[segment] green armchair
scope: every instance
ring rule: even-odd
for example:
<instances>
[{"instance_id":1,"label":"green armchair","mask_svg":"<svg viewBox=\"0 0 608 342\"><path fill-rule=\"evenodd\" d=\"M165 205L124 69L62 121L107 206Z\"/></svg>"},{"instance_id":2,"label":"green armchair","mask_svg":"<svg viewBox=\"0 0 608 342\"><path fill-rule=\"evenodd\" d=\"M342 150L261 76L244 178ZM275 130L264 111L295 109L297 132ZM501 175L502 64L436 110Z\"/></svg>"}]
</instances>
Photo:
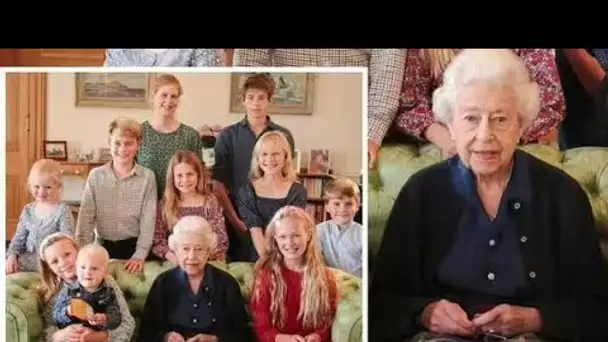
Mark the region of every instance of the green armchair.
<instances>
[{"instance_id":1,"label":"green armchair","mask_svg":"<svg viewBox=\"0 0 608 342\"><path fill-rule=\"evenodd\" d=\"M40 278L38 273L27 272L8 275L6 279L6 340L13 342L44 341L44 323L42 317L42 311L36 291ZM332 329L332 340L342 342L360 342L362 338L362 299L361 280L344 272L334 269L341 298L336 317ZM133 275L126 272L122 263L113 261L110 266L110 273L118 283L137 323L143 309L148 292L154 279L161 273L174 266L168 262L146 262L143 274ZM243 295L249 300L253 284L253 264L235 262L227 265L214 263L214 265L226 270L239 282Z\"/></svg>"},{"instance_id":2,"label":"green armchair","mask_svg":"<svg viewBox=\"0 0 608 342\"><path fill-rule=\"evenodd\" d=\"M424 168L440 161L444 158L439 149L432 145L427 145L420 147L402 144L384 145L379 152L377 169L369 173L368 181L369 193L368 208L369 236L369 260L373 260L378 250L388 218L397 195L410 176ZM597 148L585 147L562 151L549 146L532 144L520 147L521 149L561 169L580 182L590 199L596 223L600 236L604 256L608 259L608 148Z\"/></svg>"}]
</instances>

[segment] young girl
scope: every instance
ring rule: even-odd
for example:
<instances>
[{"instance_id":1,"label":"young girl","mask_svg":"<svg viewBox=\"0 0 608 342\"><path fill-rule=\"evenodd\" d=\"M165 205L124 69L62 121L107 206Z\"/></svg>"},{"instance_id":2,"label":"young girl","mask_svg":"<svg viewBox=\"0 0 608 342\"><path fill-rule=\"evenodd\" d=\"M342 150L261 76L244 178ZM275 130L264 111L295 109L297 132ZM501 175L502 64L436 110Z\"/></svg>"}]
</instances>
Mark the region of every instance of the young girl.
<instances>
[{"instance_id":1,"label":"young girl","mask_svg":"<svg viewBox=\"0 0 608 342\"><path fill-rule=\"evenodd\" d=\"M255 262L265 249L264 231L270 220L279 208L289 205L305 208L307 203L307 192L304 186L296 180L296 175L292 163L292 151L288 140L284 134L276 130L265 133L259 138L254 146L250 172L250 181L238 190L236 198L239 213L250 232L251 239L249 257L249 261Z\"/></svg>"},{"instance_id":2,"label":"young girl","mask_svg":"<svg viewBox=\"0 0 608 342\"><path fill-rule=\"evenodd\" d=\"M76 262L78 253L78 245L71 236L61 233L55 233L46 237L40 244L39 264L41 281L39 289L44 319L46 326L44 340L49 341L88 341L92 342L111 341L130 341L135 328L135 323L123 294L115 280L111 276L106 276L104 281L115 293L121 316L121 322L115 330L98 331L79 325L70 325L60 330L52 315L52 310L60 290L65 286L74 287L77 282Z\"/></svg>"},{"instance_id":3,"label":"young girl","mask_svg":"<svg viewBox=\"0 0 608 342\"><path fill-rule=\"evenodd\" d=\"M193 215L200 216L206 219L210 224L217 240L216 247L210 256L209 260L226 261L226 252L228 248L228 240L222 206L212 191L210 180L210 174L196 153L182 150L176 152L171 159L167 171L167 181L163 199L159 202L156 218L156 225L152 250L157 257L168 260L177 265L176 255L168 248L167 239L175 224L181 217Z\"/></svg>"},{"instance_id":4,"label":"young girl","mask_svg":"<svg viewBox=\"0 0 608 342\"><path fill-rule=\"evenodd\" d=\"M338 300L337 283L330 270L324 265L317 238L314 222L304 209L298 207L286 206L277 211L267 229L265 234L267 247L255 267L255 279L251 304L255 332L258 341L264 342L301 341L312 342L331 341L331 329L337 308Z\"/></svg>"},{"instance_id":5,"label":"young girl","mask_svg":"<svg viewBox=\"0 0 608 342\"><path fill-rule=\"evenodd\" d=\"M8 248L6 264L6 273L8 274L20 271L38 271L38 249L41 242L48 235L59 231L73 236L74 224L72 215L68 206L60 202L60 197L62 185L61 174L61 166L58 162L48 159L42 159L33 164L28 179L28 187L34 201L26 205L21 213L16 232Z\"/></svg>"}]
</instances>

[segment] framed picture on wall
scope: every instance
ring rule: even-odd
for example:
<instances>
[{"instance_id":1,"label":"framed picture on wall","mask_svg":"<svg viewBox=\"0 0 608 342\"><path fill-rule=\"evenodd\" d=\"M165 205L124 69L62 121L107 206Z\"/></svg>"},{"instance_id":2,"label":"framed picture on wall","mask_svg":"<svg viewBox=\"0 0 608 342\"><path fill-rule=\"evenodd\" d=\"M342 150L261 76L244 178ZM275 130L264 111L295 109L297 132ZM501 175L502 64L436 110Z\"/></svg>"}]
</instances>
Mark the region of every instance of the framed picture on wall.
<instances>
[{"instance_id":1,"label":"framed picture on wall","mask_svg":"<svg viewBox=\"0 0 608 342\"><path fill-rule=\"evenodd\" d=\"M44 141L44 158L49 159L60 161L66 161L68 158L67 145L67 141Z\"/></svg>"},{"instance_id":2,"label":"framed picture on wall","mask_svg":"<svg viewBox=\"0 0 608 342\"><path fill-rule=\"evenodd\" d=\"M325 149L310 149L308 168L308 173L315 174L329 174L330 167L330 163L329 150Z\"/></svg>"},{"instance_id":3,"label":"framed picture on wall","mask_svg":"<svg viewBox=\"0 0 608 342\"><path fill-rule=\"evenodd\" d=\"M275 81L275 93L268 109L268 114L282 114L305 115L311 115L313 111L313 103L315 74L311 73L269 73ZM231 78L230 105L230 113L244 113L243 100L240 93L241 87L246 79L255 73L232 73Z\"/></svg>"},{"instance_id":4,"label":"framed picture on wall","mask_svg":"<svg viewBox=\"0 0 608 342\"><path fill-rule=\"evenodd\" d=\"M100 107L123 108L150 108L151 75L147 73L75 73L75 84L76 96L75 105L82 107Z\"/></svg>"}]
</instances>

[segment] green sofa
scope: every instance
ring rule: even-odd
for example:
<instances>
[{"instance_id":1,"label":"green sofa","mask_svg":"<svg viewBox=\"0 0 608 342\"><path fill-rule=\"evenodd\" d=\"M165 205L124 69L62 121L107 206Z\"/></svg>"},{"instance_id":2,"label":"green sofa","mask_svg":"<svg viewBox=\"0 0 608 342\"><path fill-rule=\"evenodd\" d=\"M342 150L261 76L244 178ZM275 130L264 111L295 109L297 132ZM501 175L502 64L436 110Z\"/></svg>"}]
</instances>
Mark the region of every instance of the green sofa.
<instances>
[{"instance_id":1,"label":"green sofa","mask_svg":"<svg viewBox=\"0 0 608 342\"><path fill-rule=\"evenodd\" d=\"M6 277L6 341L17 342L44 341L44 325L41 315L42 309L39 303L36 287L39 282L39 273L16 273ZM344 272L333 269L338 283L341 298L336 318L332 328L332 340L342 342L360 342L362 338L362 299L361 280ZM173 267L171 263L147 262L142 274L133 275L126 272L122 263L113 261L110 266L110 274L114 277L121 288L136 321L141 314L149 290L153 281L160 273ZM231 263L227 265L214 263L212 264L226 270L238 280L245 299L249 300L253 282L253 263Z\"/></svg>"},{"instance_id":2,"label":"green sofa","mask_svg":"<svg viewBox=\"0 0 608 342\"><path fill-rule=\"evenodd\" d=\"M388 218L397 195L410 176L424 168L444 159L439 149L432 145L425 145L421 147L403 144L393 144L380 147L378 158L378 167L369 173L368 181L369 195L368 199L369 245L369 260L372 261L378 250ZM532 144L520 147L521 149L561 169L579 181L591 200L597 228L600 234L601 243L604 254L608 259L608 148L595 148L587 147L561 151L549 146Z\"/></svg>"}]
</instances>

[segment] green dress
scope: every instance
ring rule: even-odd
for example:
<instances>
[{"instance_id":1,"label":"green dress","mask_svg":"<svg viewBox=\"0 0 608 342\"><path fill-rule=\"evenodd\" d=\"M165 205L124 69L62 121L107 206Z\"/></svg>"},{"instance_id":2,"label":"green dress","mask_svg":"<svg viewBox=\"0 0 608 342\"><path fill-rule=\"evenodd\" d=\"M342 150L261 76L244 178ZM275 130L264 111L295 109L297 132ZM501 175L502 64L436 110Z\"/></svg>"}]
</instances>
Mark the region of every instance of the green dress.
<instances>
[{"instance_id":1,"label":"green dress","mask_svg":"<svg viewBox=\"0 0 608 342\"><path fill-rule=\"evenodd\" d=\"M171 158L177 150L186 150L194 152L202 159L202 141L196 129L180 122L178 129L170 133L164 133L156 131L147 120L142 125L142 145L137 156L137 163L152 170L155 174L159 199L163 197L166 181L167 169Z\"/></svg>"}]
</instances>

